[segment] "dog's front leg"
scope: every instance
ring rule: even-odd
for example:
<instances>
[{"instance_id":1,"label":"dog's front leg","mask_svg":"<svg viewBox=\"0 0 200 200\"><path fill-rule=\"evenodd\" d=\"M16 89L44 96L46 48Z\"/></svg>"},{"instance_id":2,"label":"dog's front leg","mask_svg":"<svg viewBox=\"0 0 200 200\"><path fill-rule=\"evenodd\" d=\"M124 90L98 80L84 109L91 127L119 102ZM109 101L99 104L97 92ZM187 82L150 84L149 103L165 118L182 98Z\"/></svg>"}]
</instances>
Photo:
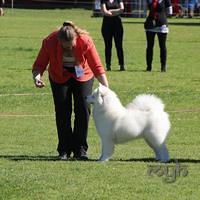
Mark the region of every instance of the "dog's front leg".
<instances>
[{"instance_id":1,"label":"dog's front leg","mask_svg":"<svg viewBox=\"0 0 200 200\"><path fill-rule=\"evenodd\" d=\"M108 161L109 159L112 155L114 151L114 144L112 140L107 138L105 139L103 139L102 142L102 153L99 159L99 161Z\"/></svg>"}]
</instances>

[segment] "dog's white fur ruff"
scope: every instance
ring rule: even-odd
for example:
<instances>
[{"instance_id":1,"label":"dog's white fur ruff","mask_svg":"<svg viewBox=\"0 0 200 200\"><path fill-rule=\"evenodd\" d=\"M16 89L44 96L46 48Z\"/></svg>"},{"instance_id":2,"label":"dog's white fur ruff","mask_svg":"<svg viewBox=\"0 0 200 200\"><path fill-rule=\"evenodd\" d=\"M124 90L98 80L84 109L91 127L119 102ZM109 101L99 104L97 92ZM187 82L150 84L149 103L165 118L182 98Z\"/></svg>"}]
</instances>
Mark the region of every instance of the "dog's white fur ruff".
<instances>
[{"instance_id":1,"label":"dog's white fur ruff","mask_svg":"<svg viewBox=\"0 0 200 200\"><path fill-rule=\"evenodd\" d=\"M160 161L165 162L169 161L169 154L165 144L165 141L169 131L170 127L170 123L168 115L164 110L164 105L162 101L154 95L147 94L143 94L138 96L130 103L125 107L123 107L118 97L113 91L106 87L100 84L98 88L94 90L92 94L86 98L88 102L94 104L93 112L93 116L96 128L101 139L102 147L102 153L99 159L101 161L106 161L110 158L114 151L114 145L120 143L126 142L132 139L137 138L144 138L148 145L154 150L155 154L155 159Z\"/></svg>"}]
</instances>

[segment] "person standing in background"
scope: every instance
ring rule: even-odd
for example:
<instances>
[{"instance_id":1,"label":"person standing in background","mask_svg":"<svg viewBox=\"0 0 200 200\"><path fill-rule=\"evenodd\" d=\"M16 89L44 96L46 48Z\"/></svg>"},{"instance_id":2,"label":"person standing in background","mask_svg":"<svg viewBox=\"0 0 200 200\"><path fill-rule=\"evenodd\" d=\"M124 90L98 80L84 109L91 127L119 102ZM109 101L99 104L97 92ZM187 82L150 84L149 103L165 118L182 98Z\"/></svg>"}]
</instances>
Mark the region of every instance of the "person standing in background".
<instances>
[{"instance_id":1,"label":"person standing in background","mask_svg":"<svg viewBox=\"0 0 200 200\"><path fill-rule=\"evenodd\" d=\"M111 71L111 66L112 46L112 39L114 38L115 45L117 53L119 65L120 67L120 71L124 71L125 69L124 63L123 42L123 26L122 24L120 15L123 13L124 9L124 5L122 0L101 0L101 8L103 16L102 28L101 29L102 35L104 39L105 47L105 59L107 71Z\"/></svg>"},{"instance_id":2,"label":"person standing in background","mask_svg":"<svg viewBox=\"0 0 200 200\"><path fill-rule=\"evenodd\" d=\"M173 11L173 15L177 18L179 17L183 17L183 12L182 7L179 2L179 0L171 0Z\"/></svg>"},{"instance_id":3,"label":"person standing in background","mask_svg":"<svg viewBox=\"0 0 200 200\"><path fill-rule=\"evenodd\" d=\"M186 0L185 2L185 6L187 9L188 13L188 17L191 18L194 16L194 12L195 6L197 2L197 0Z\"/></svg>"},{"instance_id":4,"label":"person standing in background","mask_svg":"<svg viewBox=\"0 0 200 200\"><path fill-rule=\"evenodd\" d=\"M157 33L159 43L160 51L161 72L166 72L167 51L166 44L167 36L169 29L168 31L167 15L172 15L172 8L171 1L169 0L147 0L147 7L149 11L144 26L146 34L147 47L146 50L146 62L147 66L146 71L151 71L152 69L153 52L155 36Z\"/></svg>"},{"instance_id":5,"label":"person standing in background","mask_svg":"<svg viewBox=\"0 0 200 200\"><path fill-rule=\"evenodd\" d=\"M3 9L5 2L5 0L1 0L0 5L0 16L3 16L4 14L4 10Z\"/></svg>"},{"instance_id":6,"label":"person standing in background","mask_svg":"<svg viewBox=\"0 0 200 200\"><path fill-rule=\"evenodd\" d=\"M87 151L88 149L87 138L90 109L86 99L87 96L91 94L93 85L94 77L102 84L108 87L108 83L104 68L103 67L95 46L92 39L86 31L79 28L73 23L69 21L65 21L63 26L48 35L42 42L42 46L34 63L32 71L34 83L36 87L40 88L44 87L44 83L42 79L42 76L48 66L49 79L52 91L54 102L56 118L56 122L58 137L58 145L57 150L59 154L59 158L62 160L66 160L70 157L72 152L74 158L80 160L88 160ZM74 119L74 128L71 124L72 118L72 109L74 109L75 116Z\"/></svg>"}]
</instances>

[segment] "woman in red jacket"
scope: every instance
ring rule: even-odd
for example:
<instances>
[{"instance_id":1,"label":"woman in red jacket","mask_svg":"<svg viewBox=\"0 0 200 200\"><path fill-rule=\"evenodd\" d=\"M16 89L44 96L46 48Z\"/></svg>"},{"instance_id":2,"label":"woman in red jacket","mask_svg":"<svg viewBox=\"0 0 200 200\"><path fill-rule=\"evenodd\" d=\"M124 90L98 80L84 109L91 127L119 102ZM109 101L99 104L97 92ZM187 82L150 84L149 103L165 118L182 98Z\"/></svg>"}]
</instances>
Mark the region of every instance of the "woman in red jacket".
<instances>
[{"instance_id":1,"label":"woman in red jacket","mask_svg":"<svg viewBox=\"0 0 200 200\"><path fill-rule=\"evenodd\" d=\"M42 46L36 59L33 65L33 70L32 70L34 82L36 87L41 88L45 85L41 78L48 65L49 78L53 95L56 117L56 121L58 137L58 145L57 149L61 160L67 160L73 151L74 158L81 160L88 160L87 153L88 146L87 141L87 137L89 117L90 110L86 101L86 97L92 92L94 77L103 85L108 86L108 82L101 61L94 44L87 32L77 27L71 22L68 21L63 23L63 26L46 37L43 41ZM74 127L71 126L72 104L72 96L73 98L75 116L74 123Z\"/></svg>"}]
</instances>

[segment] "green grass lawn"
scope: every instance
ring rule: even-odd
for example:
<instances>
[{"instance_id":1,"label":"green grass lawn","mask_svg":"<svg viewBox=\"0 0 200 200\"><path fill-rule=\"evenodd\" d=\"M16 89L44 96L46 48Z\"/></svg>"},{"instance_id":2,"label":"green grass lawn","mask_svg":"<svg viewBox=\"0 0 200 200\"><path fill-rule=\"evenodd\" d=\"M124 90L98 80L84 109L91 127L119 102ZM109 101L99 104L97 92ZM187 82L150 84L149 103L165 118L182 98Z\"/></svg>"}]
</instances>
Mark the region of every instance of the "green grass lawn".
<instances>
[{"instance_id":1,"label":"green grass lawn","mask_svg":"<svg viewBox=\"0 0 200 200\"><path fill-rule=\"evenodd\" d=\"M53 104L47 73L43 76L46 83L45 89L36 89L33 84L31 72L31 68L39 49L43 38L66 20L72 20L79 26L88 30L93 38L99 53L104 63L104 46L101 34L101 26L102 18L91 18L91 11L79 9L53 10L29 10L17 9L13 11L6 9L5 16L0 18L0 144L0 199L41 199L82 199L91 200L95 199L118 200L124 199L131 200L172 200L176 199L185 200L198 200L200 195L200 138L199 134L200 126L200 36L200 19L169 19L169 25L170 31L167 42L168 52L168 66L167 73L160 73L158 40L155 44L153 72L149 73L145 72L145 52L146 44L143 23L144 19L123 18L124 32L124 44L125 60L127 71L119 73L115 49L113 48L112 71L107 73L110 86L119 96L124 106L140 93L153 93L162 98L166 105L166 109L169 113L172 126L167 142L172 161L168 164L160 164L152 161L153 153L149 147L142 140L132 141L126 144L117 146L114 154L108 163L99 163L95 161L100 154L100 141L96 131L92 117L90 122L88 139L90 160L86 162L76 161L56 161L57 138ZM150 176L148 172L150 166L159 169ZM178 167L184 168L189 173L185 177L182 169L179 175ZM173 173L176 168L176 180Z\"/></svg>"}]
</instances>

